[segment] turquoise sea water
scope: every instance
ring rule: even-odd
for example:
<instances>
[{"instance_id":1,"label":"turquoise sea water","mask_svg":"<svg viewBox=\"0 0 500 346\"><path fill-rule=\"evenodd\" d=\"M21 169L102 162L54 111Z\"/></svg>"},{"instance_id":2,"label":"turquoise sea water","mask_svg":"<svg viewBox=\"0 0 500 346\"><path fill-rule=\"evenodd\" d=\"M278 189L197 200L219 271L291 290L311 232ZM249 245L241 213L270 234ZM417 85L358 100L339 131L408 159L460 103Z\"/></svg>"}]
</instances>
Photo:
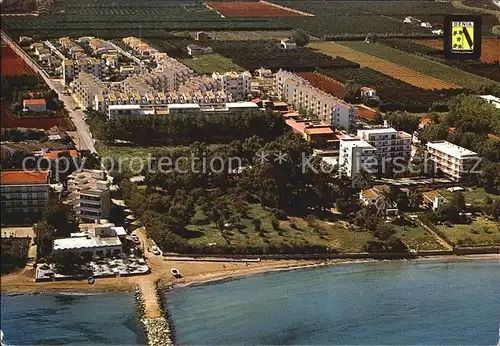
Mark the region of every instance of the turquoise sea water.
<instances>
[{"instance_id":1,"label":"turquoise sea water","mask_svg":"<svg viewBox=\"0 0 500 346\"><path fill-rule=\"evenodd\" d=\"M31 295L26 294L14 296L1 295L1 328L4 334L4 341L9 345L40 345L71 344L94 345L100 344L115 345L133 345L145 343L143 332L139 324L132 293L111 293L110 294L84 295L49 294Z\"/></svg>"},{"instance_id":2,"label":"turquoise sea water","mask_svg":"<svg viewBox=\"0 0 500 346\"><path fill-rule=\"evenodd\" d=\"M176 340L178 344L358 344L389 344L494 345L498 342L500 317L500 267L498 262L467 261L463 262L390 262L346 265L266 274L215 284L173 289L165 293L166 304L174 327Z\"/></svg>"}]
</instances>

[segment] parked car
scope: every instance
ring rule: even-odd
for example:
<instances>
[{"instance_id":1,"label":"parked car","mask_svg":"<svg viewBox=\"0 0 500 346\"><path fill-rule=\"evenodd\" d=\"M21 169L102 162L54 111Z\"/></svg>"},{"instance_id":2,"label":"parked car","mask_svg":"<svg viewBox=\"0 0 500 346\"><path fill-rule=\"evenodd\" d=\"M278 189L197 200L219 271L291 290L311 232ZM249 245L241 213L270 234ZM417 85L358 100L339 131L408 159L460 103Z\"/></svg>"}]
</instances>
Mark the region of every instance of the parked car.
<instances>
[{"instance_id":1,"label":"parked car","mask_svg":"<svg viewBox=\"0 0 500 346\"><path fill-rule=\"evenodd\" d=\"M179 271L175 268L172 268L171 271L172 275L176 278L181 278L182 276Z\"/></svg>"},{"instance_id":2,"label":"parked car","mask_svg":"<svg viewBox=\"0 0 500 346\"><path fill-rule=\"evenodd\" d=\"M158 247L157 246L153 246L151 249L152 253L155 255L160 255L161 253Z\"/></svg>"}]
</instances>

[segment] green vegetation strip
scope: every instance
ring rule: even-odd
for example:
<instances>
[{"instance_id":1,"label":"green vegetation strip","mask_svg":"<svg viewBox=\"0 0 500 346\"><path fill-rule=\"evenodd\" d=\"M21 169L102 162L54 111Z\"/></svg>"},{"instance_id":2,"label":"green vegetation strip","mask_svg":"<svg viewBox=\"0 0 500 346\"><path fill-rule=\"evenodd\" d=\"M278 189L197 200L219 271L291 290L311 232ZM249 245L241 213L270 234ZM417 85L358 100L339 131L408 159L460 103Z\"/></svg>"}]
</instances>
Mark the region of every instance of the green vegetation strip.
<instances>
[{"instance_id":1,"label":"green vegetation strip","mask_svg":"<svg viewBox=\"0 0 500 346\"><path fill-rule=\"evenodd\" d=\"M432 61L426 58L406 53L379 43L368 44L363 41L346 41L338 43L346 46L364 53L372 55L377 57L412 69L422 73L465 88L475 89L483 85L488 85L494 83L491 80L474 75L437 62Z\"/></svg>"},{"instance_id":2,"label":"green vegetation strip","mask_svg":"<svg viewBox=\"0 0 500 346\"><path fill-rule=\"evenodd\" d=\"M214 72L223 72L234 71L239 72L244 70L243 68L233 63L231 59L222 56L218 54L209 54L205 55L201 55L191 58L182 60L183 63L194 70L198 73L203 74L210 74Z\"/></svg>"}]
</instances>

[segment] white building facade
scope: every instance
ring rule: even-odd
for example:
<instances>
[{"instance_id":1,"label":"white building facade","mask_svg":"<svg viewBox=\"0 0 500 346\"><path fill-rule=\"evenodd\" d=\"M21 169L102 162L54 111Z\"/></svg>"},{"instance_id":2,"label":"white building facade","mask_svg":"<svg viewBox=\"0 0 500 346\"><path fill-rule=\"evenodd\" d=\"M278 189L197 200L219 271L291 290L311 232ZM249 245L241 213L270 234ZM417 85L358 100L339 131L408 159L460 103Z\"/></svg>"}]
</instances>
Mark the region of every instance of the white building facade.
<instances>
[{"instance_id":1,"label":"white building facade","mask_svg":"<svg viewBox=\"0 0 500 346\"><path fill-rule=\"evenodd\" d=\"M436 168L453 181L460 181L466 179L474 169L477 173L479 170L481 158L477 153L472 151L448 142L446 141L435 141L433 142L428 142L427 147L428 159L434 163Z\"/></svg>"},{"instance_id":2,"label":"white building facade","mask_svg":"<svg viewBox=\"0 0 500 346\"><path fill-rule=\"evenodd\" d=\"M358 114L358 109L352 105L327 93L312 86L308 81L293 73L281 70L275 74L273 86L275 92L281 100L284 100L290 103L297 109L302 108L313 113L323 121L329 122L337 128L343 128L347 130L354 125Z\"/></svg>"}]
</instances>

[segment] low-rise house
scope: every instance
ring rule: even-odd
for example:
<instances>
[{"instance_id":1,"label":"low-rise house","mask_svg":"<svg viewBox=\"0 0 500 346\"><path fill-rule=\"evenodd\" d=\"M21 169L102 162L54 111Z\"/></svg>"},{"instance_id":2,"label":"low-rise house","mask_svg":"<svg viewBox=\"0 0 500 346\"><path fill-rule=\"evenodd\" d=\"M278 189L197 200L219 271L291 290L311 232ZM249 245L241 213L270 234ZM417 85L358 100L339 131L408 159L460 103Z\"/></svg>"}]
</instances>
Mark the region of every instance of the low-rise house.
<instances>
[{"instance_id":1,"label":"low-rise house","mask_svg":"<svg viewBox=\"0 0 500 346\"><path fill-rule=\"evenodd\" d=\"M366 99L372 98L376 98L377 97L376 90L372 88L366 87L361 87L360 90L360 94L361 98Z\"/></svg>"},{"instance_id":2,"label":"low-rise house","mask_svg":"<svg viewBox=\"0 0 500 346\"><path fill-rule=\"evenodd\" d=\"M273 74L271 69L267 69L263 67L259 68L260 69L255 70L255 74L257 78L263 79L266 78L273 78Z\"/></svg>"},{"instance_id":3,"label":"low-rise house","mask_svg":"<svg viewBox=\"0 0 500 346\"><path fill-rule=\"evenodd\" d=\"M47 110L46 105L46 100L42 98L38 99L24 99L23 102L23 108L32 111L39 112L43 112Z\"/></svg>"},{"instance_id":4,"label":"low-rise house","mask_svg":"<svg viewBox=\"0 0 500 346\"><path fill-rule=\"evenodd\" d=\"M211 54L214 52L213 51L212 47L203 47L193 44L191 44L187 46L187 51L190 56L207 54Z\"/></svg>"},{"instance_id":5,"label":"low-rise house","mask_svg":"<svg viewBox=\"0 0 500 346\"><path fill-rule=\"evenodd\" d=\"M371 188L366 190L361 191L359 197L363 204L367 206L372 206L376 208L381 215L392 216L398 216L399 210L397 204L393 201L386 201L384 195L390 192L389 186L385 185L376 185Z\"/></svg>"},{"instance_id":6,"label":"low-rise house","mask_svg":"<svg viewBox=\"0 0 500 346\"><path fill-rule=\"evenodd\" d=\"M98 228L85 233L74 233L72 237L67 238L55 239L53 243L53 250L56 251L65 251L63 250L73 251L82 255L88 254L92 256L105 257L117 256L122 254L123 246L120 238L111 232L105 232Z\"/></svg>"},{"instance_id":7,"label":"low-rise house","mask_svg":"<svg viewBox=\"0 0 500 346\"><path fill-rule=\"evenodd\" d=\"M200 31L196 33L195 38L198 41L205 42L209 40L210 38L210 37L207 32L202 31Z\"/></svg>"},{"instance_id":8,"label":"low-rise house","mask_svg":"<svg viewBox=\"0 0 500 346\"><path fill-rule=\"evenodd\" d=\"M429 209L434 211L440 206L444 204L448 203L448 200L441 195L438 191L435 190L431 191L422 192L422 204L424 208Z\"/></svg>"},{"instance_id":9,"label":"low-rise house","mask_svg":"<svg viewBox=\"0 0 500 346\"><path fill-rule=\"evenodd\" d=\"M297 48L297 47L296 43L289 39L282 39L280 43L281 48L285 50L296 50Z\"/></svg>"},{"instance_id":10,"label":"low-rise house","mask_svg":"<svg viewBox=\"0 0 500 346\"><path fill-rule=\"evenodd\" d=\"M330 124L322 123L318 121L302 120L296 120L289 116L286 120L287 125L291 127L293 132L299 134L315 148L329 148L339 144L339 140L335 134Z\"/></svg>"},{"instance_id":11,"label":"low-rise house","mask_svg":"<svg viewBox=\"0 0 500 346\"><path fill-rule=\"evenodd\" d=\"M491 104L495 106L496 108L500 108L500 98L492 95L480 95L479 97Z\"/></svg>"}]
</instances>

